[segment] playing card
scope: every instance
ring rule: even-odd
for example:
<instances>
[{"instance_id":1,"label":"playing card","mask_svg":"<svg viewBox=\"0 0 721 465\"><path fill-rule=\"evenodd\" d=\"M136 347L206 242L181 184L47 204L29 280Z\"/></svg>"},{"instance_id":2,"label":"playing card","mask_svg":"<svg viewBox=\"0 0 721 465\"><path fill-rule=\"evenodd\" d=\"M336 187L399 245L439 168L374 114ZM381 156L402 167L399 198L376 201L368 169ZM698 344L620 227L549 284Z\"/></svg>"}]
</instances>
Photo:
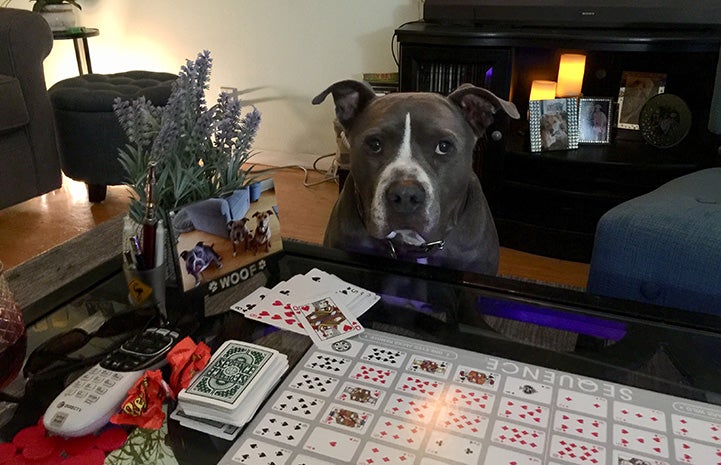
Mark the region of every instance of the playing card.
<instances>
[{"instance_id":1,"label":"playing card","mask_svg":"<svg viewBox=\"0 0 721 465\"><path fill-rule=\"evenodd\" d=\"M664 413L658 410L639 406L619 401L615 401L613 407L613 417L616 422L638 426L664 432L666 431L666 417Z\"/></svg>"},{"instance_id":2,"label":"playing card","mask_svg":"<svg viewBox=\"0 0 721 465\"><path fill-rule=\"evenodd\" d=\"M311 354L304 365L304 367L319 371L325 372L337 376L343 376L350 367L352 361L350 359L336 355L331 355L317 351Z\"/></svg>"},{"instance_id":3,"label":"playing card","mask_svg":"<svg viewBox=\"0 0 721 465\"><path fill-rule=\"evenodd\" d=\"M554 418L553 430L557 432L567 434L586 439L593 440L603 443L607 442L607 423L603 420L566 411L556 410Z\"/></svg>"},{"instance_id":4,"label":"playing card","mask_svg":"<svg viewBox=\"0 0 721 465\"><path fill-rule=\"evenodd\" d=\"M439 431L433 431L429 437L425 452L435 457L448 459L470 465L479 463L481 448L481 444L478 440L462 437ZM497 465L495 462L486 462L489 464Z\"/></svg>"},{"instance_id":5,"label":"playing card","mask_svg":"<svg viewBox=\"0 0 721 465\"><path fill-rule=\"evenodd\" d=\"M242 428L234 425L227 424L213 420L191 417L184 413L180 407L176 407L176 409L170 414L170 418L178 421L181 425L195 430L204 432L223 439L230 440L235 439Z\"/></svg>"},{"instance_id":6,"label":"playing card","mask_svg":"<svg viewBox=\"0 0 721 465\"><path fill-rule=\"evenodd\" d=\"M658 459L654 459L647 457L631 452L621 451L614 451L613 456L613 465L670 465L666 462Z\"/></svg>"},{"instance_id":7,"label":"playing card","mask_svg":"<svg viewBox=\"0 0 721 465\"><path fill-rule=\"evenodd\" d=\"M290 457L292 452L285 448L272 444L257 440L254 438L249 438L244 441L242 445L232 457L232 461L246 465L284 465Z\"/></svg>"},{"instance_id":8,"label":"playing card","mask_svg":"<svg viewBox=\"0 0 721 465\"><path fill-rule=\"evenodd\" d=\"M672 414L672 427L674 434L681 436L704 442L708 442L721 447L721 424L693 418Z\"/></svg>"},{"instance_id":9,"label":"playing card","mask_svg":"<svg viewBox=\"0 0 721 465\"><path fill-rule=\"evenodd\" d=\"M430 358L423 356L417 356L413 355L410 359L408 364L405 370L412 372L425 374L443 379L447 378L450 371L450 366L446 361Z\"/></svg>"},{"instance_id":10,"label":"playing card","mask_svg":"<svg viewBox=\"0 0 721 465\"><path fill-rule=\"evenodd\" d=\"M208 364L192 381L188 388L179 392L179 401L206 405L226 410L234 410L247 395L249 388L259 376L267 370L273 357L279 352L256 345L233 340L229 340L222 345L212 357Z\"/></svg>"},{"instance_id":11,"label":"playing card","mask_svg":"<svg viewBox=\"0 0 721 465\"><path fill-rule=\"evenodd\" d=\"M320 460L315 457L311 457L304 454L300 454L292 461L291 465L337 465L333 463L321 460Z\"/></svg>"},{"instance_id":12,"label":"playing card","mask_svg":"<svg viewBox=\"0 0 721 465\"><path fill-rule=\"evenodd\" d=\"M464 366L459 366L456 371L453 381L460 384L469 384L486 389L494 391L498 389L498 384L501 378L499 374L480 369Z\"/></svg>"},{"instance_id":13,"label":"playing card","mask_svg":"<svg viewBox=\"0 0 721 465\"><path fill-rule=\"evenodd\" d=\"M553 391L551 386L541 383L508 376L505 383L504 394L535 402L539 402L543 404L550 404L552 400L552 395Z\"/></svg>"},{"instance_id":14,"label":"playing card","mask_svg":"<svg viewBox=\"0 0 721 465\"><path fill-rule=\"evenodd\" d=\"M354 285L347 283L336 276L318 269L314 269L303 275L298 275L288 281L290 288L295 292L294 296L297 300L314 300L320 297L330 297L347 308L355 318L360 316L372 306L381 297L376 294Z\"/></svg>"},{"instance_id":15,"label":"playing card","mask_svg":"<svg viewBox=\"0 0 721 465\"><path fill-rule=\"evenodd\" d=\"M354 338L352 339L347 339L334 342L328 347L320 347L321 349L349 357L355 357L360 351L363 346L363 344Z\"/></svg>"},{"instance_id":16,"label":"playing card","mask_svg":"<svg viewBox=\"0 0 721 465\"><path fill-rule=\"evenodd\" d=\"M393 367L400 366L407 355L407 353L399 350L383 347L373 345L369 345L361 356L361 359L370 362L374 362Z\"/></svg>"},{"instance_id":17,"label":"playing card","mask_svg":"<svg viewBox=\"0 0 721 465\"><path fill-rule=\"evenodd\" d=\"M680 438L675 438L674 441L676 460L688 465L721 465L721 448L717 446L712 446L706 445Z\"/></svg>"},{"instance_id":18,"label":"playing card","mask_svg":"<svg viewBox=\"0 0 721 465\"><path fill-rule=\"evenodd\" d=\"M337 304L332 298L328 297L306 303L291 306L297 317L314 343L319 346L329 346L334 342L345 339L362 333L364 329L353 315L345 308Z\"/></svg>"},{"instance_id":19,"label":"playing card","mask_svg":"<svg viewBox=\"0 0 721 465\"><path fill-rule=\"evenodd\" d=\"M292 446L297 446L309 428L310 424L279 415L269 413L263 417L254 430L254 434L267 439L271 439Z\"/></svg>"},{"instance_id":20,"label":"playing card","mask_svg":"<svg viewBox=\"0 0 721 465\"><path fill-rule=\"evenodd\" d=\"M544 453L544 447L546 439L546 432L529 427L499 420L495 422L492 433L491 440L495 443L528 452L540 454Z\"/></svg>"},{"instance_id":21,"label":"playing card","mask_svg":"<svg viewBox=\"0 0 721 465\"><path fill-rule=\"evenodd\" d=\"M290 305L288 298L290 291L283 289L282 283L273 288L270 293L251 310L244 313L244 317L257 321L271 325L281 329L288 330L300 334L307 334Z\"/></svg>"},{"instance_id":22,"label":"playing card","mask_svg":"<svg viewBox=\"0 0 721 465\"><path fill-rule=\"evenodd\" d=\"M376 409L380 403L385 394L385 392L373 387L366 386L351 382L345 382L341 388L335 398L337 400L362 406L366 408Z\"/></svg>"},{"instance_id":23,"label":"playing card","mask_svg":"<svg viewBox=\"0 0 721 465\"><path fill-rule=\"evenodd\" d=\"M280 395L272 406L272 410L282 413L290 414L296 416L302 417L310 421L314 420L325 405L325 401L319 398L286 390Z\"/></svg>"},{"instance_id":24,"label":"playing card","mask_svg":"<svg viewBox=\"0 0 721 465\"><path fill-rule=\"evenodd\" d=\"M389 385L396 376L396 371L391 369L358 361L347 377L350 379L361 381L384 387Z\"/></svg>"},{"instance_id":25,"label":"playing card","mask_svg":"<svg viewBox=\"0 0 721 465\"><path fill-rule=\"evenodd\" d=\"M359 465L386 464L400 464L407 463L411 464L416 459L414 454L381 444L373 442L368 442L362 451L357 462L355 462Z\"/></svg>"},{"instance_id":26,"label":"playing card","mask_svg":"<svg viewBox=\"0 0 721 465\"><path fill-rule=\"evenodd\" d=\"M261 286L247 296L231 306L231 309L240 313L244 314L249 311L254 309L258 305L259 305L264 298L271 292L271 289Z\"/></svg>"},{"instance_id":27,"label":"playing card","mask_svg":"<svg viewBox=\"0 0 721 465\"><path fill-rule=\"evenodd\" d=\"M606 418L607 414L607 399L598 396L562 389L558 389L557 405L559 408Z\"/></svg>"},{"instance_id":28,"label":"playing card","mask_svg":"<svg viewBox=\"0 0 721 465\"><path fill-rule=\"evenodd\" d=\"M538 427L545 428L549 420L549 408L541 405L531 403L526 401L502 397L501 401L499 404L497 415L504 418L529 424Z\"/></svg>"},{"instance_id":29,"label":"playing card","mask_svg":"<svg viewBox=\"0 0 721 465\"><path fill-rule=\"evenodd\" d=\"M314 394L328 397L339 383L339 379L332 377L301 370L295 376L289 383L289 387L311 394Z\"/></svg>"},{"instance_id":30,"label":"playing card","mask_svg":"<svg viewBox=\"0 0 721 465\"><path fill-rule=\"evenodd\" d=\"M668 457L669 453L668 440L666 436L661 434L635 428L621 424L615 424L613 428L613 444L626 450L631 450L655 456Z\"/></svg>"},{"instance_id":31,"label":"playing card","mask_svg":"<svg viewBox=\"0 0 721 465\"><path fill-rule=\"evenodd\" d=\"M396 390L401 392L410 393L436 399L439 398L444 387L444 383L440 381L412 374L403 374L400 378L396 386Z\"/></svg>"},{"instance_id":32,"label":"playing card","mask_svg":"<svg viewBox=\"0 0 721 465\"><path fill-rule=\"evenodd\" d=\"M489 446L484 462L484 464L503 465L543 465L540 459L536 457L518 452L508 450L494 446Z\"/></svg>"},{"instance_id":33,"label":"playing card","mask_svg":"<svg viewBox=\"0 0 721 465\"><path fill-rule=\"evenodd\" d=\"M318 427L311 432L303 446L303 450L314 452L344 462L350 461L362 441L357 437L326 428Z\"/></svg>"},{"instance_id":34,"label":"playing card","mask_svg":"<svg viewBox=\"0 0 721 465\"><path fill-rule=\"evenodd\" d=\"M485 436L489 421L488 417L483 416L459 410L454 407L445 407L440 410L435 425L437 429L444 429L453 433L472 436L479 438L483 438Z\"/></svg>"},{"instance_id":35,"label":"playing card","mask_svg":"<svg viewBox=\"0 0 721 465\"><path fill-rule=\"evenodd\" d=\"M363 434L374 415L365 411L352 407L348 407L338 404L331 404L324 415L321 419L322 424L336 427L340 429L359 434Z\"/></svg>"},{"instance_id":36,"label":"playing card","mask_svg":"<svg viewBox=\"0 0 721 465\"><path fill-rule=\"evenodd\" d=\"M449 465L449 462L442 461L427 457L422 457L420 463L420 465Z\"/></svg>"},{"instance_id":37,"label":"playing card","mask_svg":"<svg viewBox=\"0 0 721 465\"><path fill-rule=\"evenodd\" d=\"M377 423L371 434L373 438L396 445L416 450L420 447L422 441L425 435L426 429L420 425L403 421L396 418L385 417L381 417Z\"/></svg>"},{"instance_id":38,"label":"playing card","mask_svg":"<svg viewBox=\"0 0 721 465\"><path fill-rule=\"evenodd\" d=\"M444 399L447 404L481 413L489 414L492 410L495 399L495 395L470 386L465 386L451 385L447 391Z\"/></svg>"},{"instance_id":39,"label":"playing card","mask_svg":"<svg viewBox=\"0 0 721 465\"><path fill-rule=\"evenodd\" d=\"M606 464L606 449L602 446L575 439L570 438L558 435L553 435L551 443L550 456L573 464L579 465L598 464Z\"/></svg>"},{"instance_id":40,"label":"playing card","mask_svg":"<svg viewBox=\"0 0 721 465\"><path fill-rule=\"evenodd\" d=\"M435 408L435 404L429 400L406 396L400 394L392 393L384 409L384 413L411 420L412 421L427 424L432 418Z\"/></svg>"}]
</instances>

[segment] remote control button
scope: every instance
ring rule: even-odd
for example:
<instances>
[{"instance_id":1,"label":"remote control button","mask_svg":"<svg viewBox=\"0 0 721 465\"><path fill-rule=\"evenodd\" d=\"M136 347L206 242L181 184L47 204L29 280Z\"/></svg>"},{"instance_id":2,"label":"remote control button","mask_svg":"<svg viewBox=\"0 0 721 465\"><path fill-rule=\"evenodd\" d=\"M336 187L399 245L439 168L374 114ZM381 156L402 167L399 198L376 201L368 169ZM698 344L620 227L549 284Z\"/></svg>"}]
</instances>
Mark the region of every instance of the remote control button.
<instances>
[{"instance_id":1,"label":"remote control button","mask_svg":"<svg viewBox=\"0 0 721 465\"><path fill-rule=\"evenodd\" d=\"M98 395L94 394L89 394L85 401L86 404L92 404L98 401L100 398Z\"/></svg>"}]
</instances>

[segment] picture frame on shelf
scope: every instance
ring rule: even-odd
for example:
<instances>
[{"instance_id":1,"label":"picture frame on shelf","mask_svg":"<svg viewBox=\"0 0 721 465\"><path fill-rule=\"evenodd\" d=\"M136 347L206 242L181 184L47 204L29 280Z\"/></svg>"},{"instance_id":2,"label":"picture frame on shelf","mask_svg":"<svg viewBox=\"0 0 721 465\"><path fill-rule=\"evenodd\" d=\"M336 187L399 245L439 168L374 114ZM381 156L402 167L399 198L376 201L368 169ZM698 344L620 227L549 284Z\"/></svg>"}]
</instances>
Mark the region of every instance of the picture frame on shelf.
<instances>
[{"instance_id":1,"label":"picture frame on shelf","mask_svg":"<svg viewBox=\"0 0 721 465\"><path fill-rule=\"evenodd\" d=\"M530 145L532 152L537 152L574 149L578 148L578 98L558 98L547 100L533 100L529 102L529 123Z\"/></svg>"},{"instance_id":2,"label":"picture frame on shelf","mask_svg":"<svg viewBox=\"0 0 721 465\"><path fill-rule=\"evenodd\" d=\"M654 96L663 93L665 90L667 76L665 73L635 72L625 71L622 73L621 84L619 91L618 104L617 127L622 129L639 130L639 116L642 108L649 99Z\"/></svg>"},{"instance_id":3,"label":"picture frame on shelf","mask_svg":"<svg viewBox=\"0 0 721 465\"><path fill-rule=\"evenodd\" d=\"M606 144L610 143L610 138L612 119L612 112L613 106L611 98L583 97L579 99L579 144Z\"/></svg>"}]
</instances>

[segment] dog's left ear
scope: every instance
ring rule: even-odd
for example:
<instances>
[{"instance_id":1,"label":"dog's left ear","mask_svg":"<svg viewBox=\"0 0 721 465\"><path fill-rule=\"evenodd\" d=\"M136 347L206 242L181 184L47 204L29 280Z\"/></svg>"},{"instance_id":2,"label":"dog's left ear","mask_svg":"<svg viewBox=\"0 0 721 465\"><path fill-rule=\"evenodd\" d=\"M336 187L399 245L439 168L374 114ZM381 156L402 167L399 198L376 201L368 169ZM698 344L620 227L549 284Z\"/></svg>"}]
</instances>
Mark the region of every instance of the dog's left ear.
<instances>
[{"instance_id":1,"label":"dog's left ear","mask_svg":"<svg viewBox=\"0 0 721 465\"><path fill-rule=\"evenodd\" d=\"M336 117L341 124L345 129L349 129L352 125L356 117L368 104L372 100L376 98L376 94L368 84L363 82L352 80L344 80L333 84L314 98L311 102L315 105L322 103L328 95L332 93L335 104Z\"/></svg>"},{"instance_id":2,"label":"dog's left ear","mask_svg":"<svg viewBox=\"0 0 721 465\"><path fill-rule=\"evenodd\" d=\"M502 110L510 117L516 119L520 118L517 108L513 103L500 98L488 90L483 88L477 87L471 84L463 84L447 97L453 102L460 107L464 114L466 119L479 137L484 133L486 128L494 122L493 114L497 111Z\"/></svg>"}]
</instances>

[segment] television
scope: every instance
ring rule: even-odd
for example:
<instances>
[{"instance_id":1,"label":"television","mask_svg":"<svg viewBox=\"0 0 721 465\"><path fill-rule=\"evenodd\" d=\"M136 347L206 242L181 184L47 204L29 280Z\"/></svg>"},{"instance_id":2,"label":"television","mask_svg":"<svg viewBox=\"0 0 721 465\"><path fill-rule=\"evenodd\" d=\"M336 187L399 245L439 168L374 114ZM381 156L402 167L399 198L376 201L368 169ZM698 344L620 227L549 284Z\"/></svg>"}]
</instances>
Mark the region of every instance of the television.
<instances>
[{"instance_id":1,"label":"television","mask_svg":"<svg viewBox=\"0 0 721 465\"><path fill-rule=\"evenodd\" d=\"M721 27L721 3L717 0L518 0L424 0L424 18L425 22L485 24L506 24L510 26L540 26L579 27L660 28L669 26L690 28L701 27Z\"/></svg>"}]
</instances>

